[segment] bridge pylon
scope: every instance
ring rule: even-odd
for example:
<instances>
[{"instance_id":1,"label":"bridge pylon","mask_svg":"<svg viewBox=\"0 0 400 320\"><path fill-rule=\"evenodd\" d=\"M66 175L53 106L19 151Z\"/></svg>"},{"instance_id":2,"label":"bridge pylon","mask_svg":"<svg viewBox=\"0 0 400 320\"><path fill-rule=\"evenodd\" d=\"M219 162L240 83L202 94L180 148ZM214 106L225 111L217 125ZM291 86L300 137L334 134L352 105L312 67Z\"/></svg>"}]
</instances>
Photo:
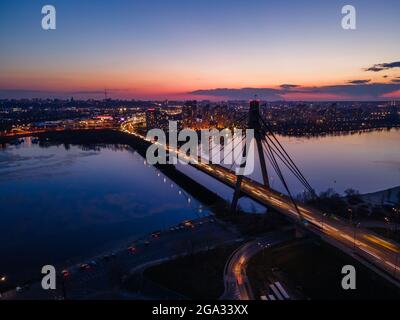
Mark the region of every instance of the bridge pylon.
<instances>
[{"instance_id":1,"label":"bridge pylon","mask_svg":"<svg viewBox=\"0 0 400 320\"><path fill-rule=\"evenodd\" d=\"M254 136L258 154L262 175L264 185L269 188L270 186L269 179L262 142L263 138L262 124L260 121L261 118L260 113L260 103L257 99L250 102L250 107L248 116L247 129L251 129L254 130ZM234 214L237 209L238 202L242 195L241 189L241 185L243 178L241 175L237 176L237 180L231 206L231 210ZM242 166L243 167L247 166L245 162Z\"/></svg>"}]
</instances>

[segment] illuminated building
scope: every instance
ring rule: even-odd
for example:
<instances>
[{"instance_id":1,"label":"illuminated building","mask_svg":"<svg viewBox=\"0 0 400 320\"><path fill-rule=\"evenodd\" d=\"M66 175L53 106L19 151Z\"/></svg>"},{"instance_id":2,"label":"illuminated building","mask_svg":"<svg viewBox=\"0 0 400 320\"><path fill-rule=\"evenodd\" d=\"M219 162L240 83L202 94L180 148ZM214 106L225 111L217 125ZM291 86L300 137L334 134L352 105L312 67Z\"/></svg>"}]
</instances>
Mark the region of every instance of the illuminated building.
<instances>
[{"instance_id":1,"label":"illuminated building","mask_svg":"<svg viewBox=\"0 0 400 320\"><path fill-rule=\"evenodd\" d=\"M160 110L157 108L151 108L146 111L146 126L147 130L149 130L160 127L159 126L160 118Z\"/></svg>"}]
</instances>

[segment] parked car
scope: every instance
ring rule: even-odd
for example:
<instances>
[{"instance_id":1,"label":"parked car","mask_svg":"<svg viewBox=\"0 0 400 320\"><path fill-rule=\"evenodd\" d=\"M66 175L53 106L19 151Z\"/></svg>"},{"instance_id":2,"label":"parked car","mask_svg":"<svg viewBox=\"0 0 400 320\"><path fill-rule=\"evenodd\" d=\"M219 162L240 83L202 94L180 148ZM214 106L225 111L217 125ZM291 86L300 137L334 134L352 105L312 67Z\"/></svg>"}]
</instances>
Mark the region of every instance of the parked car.
<instances>
[{"instance_id":1,"label":"parked car","mask_svg":"<svg viewBox=\"0 0 400 320\"><path fill-rule=\"evenodd\" d=\"M61 275L62 274L64 278L69 278L70 276L70 272L66 269L65 269L61 271Z\"/></svg>"},{"instance_id":2,"label":"parked car","mask_svg":"<svg viewBox=\"0 0 400 320\"><path fill-rule=\"evenodd\" d=\"M79 269L83 271L88 270L92 267L88 264L86 263L82 263L84 264L80 264Z\"/></svg>"},{"instance_id":3,"label":"parked car","mask_svg":"<svg viewBox=\"0 0 400 320\"><path fill-rule=\"evenodd\" d=\"M135 246L133 245L132 245L128 247L128 251L133 254L136 253L136 249L137 250Z\"/></svg>"},{"instance_id":4,"label":"parked car","mask_svg":"<svg viewBox=\"0 0 400 320\"><path fill-rule=\"evenodd\" d=\"M155 231L157 232L153 232L152 235L153 238L160 238L161 234L161 231Z\"/></svg>"},{"instance_id":5,"label":"parked car","mask_svg":"<svg viewBox=\"0 0 400 320\"><path fill-rule=\"evenodd\" d=\"M93 260L89 262L89 265L93 267L97 265L97 262L94 260Z\"/></svg>"},{"instance_id":6,"label":"parked car","mask_svg":"<svg viewBox=\"0 0 400 320\"><path fill-rule=\"evenodd\" d=\"M29 290L30 289L29 285L22 285L24 286L20 286L16 287L16 291L17 293L21 293Z\"/></svg>"}]
</instances>

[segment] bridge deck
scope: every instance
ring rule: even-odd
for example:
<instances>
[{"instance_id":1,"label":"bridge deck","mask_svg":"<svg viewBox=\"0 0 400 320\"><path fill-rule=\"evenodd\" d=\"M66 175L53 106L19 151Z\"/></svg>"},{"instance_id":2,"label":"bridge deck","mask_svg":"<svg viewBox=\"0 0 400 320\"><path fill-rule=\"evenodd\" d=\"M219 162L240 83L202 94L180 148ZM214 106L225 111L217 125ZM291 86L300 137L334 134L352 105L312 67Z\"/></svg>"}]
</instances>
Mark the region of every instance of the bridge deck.
<instances>
[{"instance_id":1,"label":"bridge deck","mask_svg":"<svg viewBox=\"0 0 400 320\"><path fill-rule=\"evenodd\" d=\"M346 249L347 253L353 254L355 252L364 259L383 270L385 274L393 279L400 280L400 271L397 266L400 254L400 249L398 245L387 240L379 236L368 230L361 228L357 228L337 218L332 218L324 216L322 212L316 208L312 208L301 203L297 203L299 211L304 219L306 219L307 224L302 226L343 250ZM246 177L243 177L241 188L243 194L263 205L270 207L290 218L295 222L300 222L299 215L290 198ZM235 173L219 165L212 165L198 161L195 163L190 163L193 167L227 185L235 189L237 179ZM122 130L127 133L133 134L138 138L145 140L146 138L133 131L133 126L123 125ZM179 150L171 150L170 146L159 145L164 148L169 152L179 153Z\"/></svg>"}]
</instances>

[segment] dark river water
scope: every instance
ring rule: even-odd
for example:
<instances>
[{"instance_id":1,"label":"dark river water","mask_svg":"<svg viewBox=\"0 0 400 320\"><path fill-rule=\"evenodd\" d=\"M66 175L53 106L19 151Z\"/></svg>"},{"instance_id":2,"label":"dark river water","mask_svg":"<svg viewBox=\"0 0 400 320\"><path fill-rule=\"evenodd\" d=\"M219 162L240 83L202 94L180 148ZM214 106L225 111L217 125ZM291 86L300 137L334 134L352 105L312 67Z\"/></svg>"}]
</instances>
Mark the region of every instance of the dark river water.
<instances>
[{"instance_id":1,"label":"dark river water","mask_svg":"<svg viewBox=\"0 0 400 320\"><path fill-rule=\"evenodd\" d=\"M319 193L330 188L343 195L346 189L353 188L363 194L380 191L400 185L400 130L387 130L331 136L306 138L302 137L290 137L278 136L279 140L314 189ZM200 182L211 187L226 199L231 199L233 193L231 189L207 176L194 170L193 168L180 165L180 170L194 177ZM289 185L291 193L296 196L303 192L305 188L280 162L280 166ZM285 189L270 165L267 162L267 169L269 173L271 187L285 194ZM256 156L254 172L249 177L262 183L262 178L259 163ZM253 205L244 198L240 203L248 208L253 208L257 211L263 210L257 205Z\"/></svg>"},{"instance_id":2,"label":"dark river water","mask_svg":"<svg viewBox=\"0 0 400 320\"><path fill-rule=\"evenodd\" d=\"M209 214L205 208L184 191L153 167L148 167L141 156L124 147L109 147L96 150L85 150L79 147L66 148L53 146L45 148L32 144L29 137L24 144L0 149L0 272L15 278L28 274L46 264L66 265L79 262L91 255L110 250L116 246L153 231L168 228L185 220ZM296 138L278 137L315 189L321 191L332 188L341 193L348 188L354 188L364 194L400 185L400 130L392 130L350 135L315 138ZM180 165L179 169L227 199L231 200L232 190L190 167ZM266 210L247 199L242 199L240 205L249 211L262 212ZM299 194L303 189L292 176L287 175L293 194ZM283 191L282 185L272 173L272 186L276 189ZM257 168L251 178L260 180L260 173Z\"/></svg>"},{"instance_id":3,"label":"dark river water","mask_svg":"<svg viewBox=\"0 0 400 320\"><path fill-rule=\"evenodd\" d=\"M45 148L31 144L29 137L24 144L0 149L0 273L18 276L28 273L33 269L38 270L45 264L68 264L109 249L124 242L156 230L168 228L185 220L208 214L206 209L153 167L148 167L141 156L126 148L103 148L93 151L75 147L66 150L63 146Z\"/></svg>"}]
</instances>

